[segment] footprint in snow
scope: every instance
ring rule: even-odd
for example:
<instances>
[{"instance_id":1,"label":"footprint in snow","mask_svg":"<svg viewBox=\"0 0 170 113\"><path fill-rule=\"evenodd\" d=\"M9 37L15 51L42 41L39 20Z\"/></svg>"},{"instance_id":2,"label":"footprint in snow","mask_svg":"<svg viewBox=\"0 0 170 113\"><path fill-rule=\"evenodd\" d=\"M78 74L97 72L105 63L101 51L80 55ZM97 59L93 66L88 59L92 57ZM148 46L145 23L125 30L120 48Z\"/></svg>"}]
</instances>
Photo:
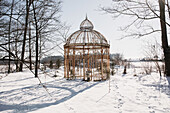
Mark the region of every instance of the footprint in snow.
<instances>
[{"instance_id":1,"label":"footprint in snow","mask_svg":"<svg viewBox=\"0 0 170 113\"><path fill-rule=\"evenodd\" d=\"M122 99L118 99L119 102L118 107L119 108L121 108L123 106L124 102L123 103Z\"/></svg>"},{"instance_id":2,"label":"footprint in snow","mask_svg":"<svg viewBox=\"0 0 170 113\"><path fill-rule=\"evenodd\" d=\"M115 88L118 89L118 87L119 86L115 85Z\"/></svg>"},{"instance_id":3,"label":"footprint in snow","mask_svg":"<svg viewBox=\"0 0 170 113\"><path fill-rule=\"evenodd\" d=\"M140 97L138 96L136 96L136 100L140 100Z\"/></svg>"}]
</instances>

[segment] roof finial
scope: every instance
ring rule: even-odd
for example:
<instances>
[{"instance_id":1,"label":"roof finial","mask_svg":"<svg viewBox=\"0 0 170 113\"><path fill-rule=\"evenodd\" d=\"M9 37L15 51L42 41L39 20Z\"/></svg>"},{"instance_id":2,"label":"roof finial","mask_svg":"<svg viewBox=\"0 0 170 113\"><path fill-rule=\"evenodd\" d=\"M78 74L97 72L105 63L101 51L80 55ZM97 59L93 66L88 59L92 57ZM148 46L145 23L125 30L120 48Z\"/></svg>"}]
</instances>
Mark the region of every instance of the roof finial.
<instances>
[{"instance_id":1,"label":"roof finial","mask_svg":"<svg viewBox=\"0 0 170 113\"><path fill-rule=\"evenodd\" d=\"M87 16L87 12L86 15L86 21L88 19Z\"/></svg>"}]
</instances>

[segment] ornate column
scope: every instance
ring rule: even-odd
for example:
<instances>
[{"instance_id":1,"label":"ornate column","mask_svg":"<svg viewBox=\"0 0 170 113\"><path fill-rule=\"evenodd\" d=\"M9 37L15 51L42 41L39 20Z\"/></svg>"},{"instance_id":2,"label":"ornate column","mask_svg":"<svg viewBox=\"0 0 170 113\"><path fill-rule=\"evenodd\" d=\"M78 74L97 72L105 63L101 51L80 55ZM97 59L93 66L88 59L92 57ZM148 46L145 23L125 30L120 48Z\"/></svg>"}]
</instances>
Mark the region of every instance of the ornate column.
<instances>
[{"instance_id":1,"label":"ornate column","mask_svg":"<svg viewBox=\"0 0 170 113\"><path fill-rule=\"evenodd\" d=\"M67 79L69 79L69 47L67 50Z\"/></svg>"},{"instance_id":2,"label":"ornate column","mask_svg":"<svg viewBox=\"0 0 170 113\"><path fill-rule=\"evenodd\" d=\"M85 81L85 54L84 45L83 48L83 78Z\"/></svg>"},{"instance_id":3,"label":"ornate column","mask_svg":"<svg viewBox=\"0 0 170 113\"><path fill-rule=\"evenodd\" d=\"M110 50L111 49L107 48L107 73L108 75L109 74L108 76L107 74L107 78L107 79L111 79L110 78Z\"/></svg>"},{"instance_id":4,"label":"ornate column","mask_svg":"<svg viewBox=\"0 0 170 113\"><path fill-rule=\"evenodd\" d=\"M67 66L67 57L66 48L64 48L64 78L66 78Z\"/></svg>"},{"instance_id":5,"label":"ornate column","mask_svg":"<svg viewBox=\"0 0 170 113\"><path fill-rule=\"evenodd\" d=\"M73 71L72 69L73 73L73 78L75 78L75 49L73 49L73 60L72 58L73 62L72 66L73 64Z\"/></svg>"},{"instance_id":6,"label":"ornate column","mask_svg":"<svg viewBox=\"0 0 170 113\"><path fill-rule=\"evenodd\" d=\"M103 80L103 48L101 48L101 74Z\"/></svg>"}]
</instances>

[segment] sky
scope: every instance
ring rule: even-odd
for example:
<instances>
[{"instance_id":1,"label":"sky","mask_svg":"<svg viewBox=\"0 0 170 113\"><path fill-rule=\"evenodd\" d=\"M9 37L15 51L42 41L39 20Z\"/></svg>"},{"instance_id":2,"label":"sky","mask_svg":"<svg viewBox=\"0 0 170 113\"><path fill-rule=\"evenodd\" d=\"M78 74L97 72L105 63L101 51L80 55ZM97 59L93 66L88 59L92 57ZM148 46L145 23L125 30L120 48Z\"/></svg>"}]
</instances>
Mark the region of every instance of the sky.
<instances>
[{"instance_id":1,"label":"sky","mask_svg":"<svg viewBox=\"0 0 170 113\"><path fill-rule=\"evenodd\" d=\"M68 22L66 23L70 25L71 25L70 33L72 33L78 30L79 30L80 24L85 18L87 13L87 15L88 19L93 23L94 27L94 29L98 31L102 34L103 34L110 44L110 53L120 53L124 55L124 58L140 58L145 57L144 53L144 49L143 46L147 39L145 38L138 39L130 38L126 38L121 40L119 39L123 36L124 32L120 31L120 27L122 27L126 25L129 19L124 17L115 19L112 16L101 11L99 11L99 7L102 6L110 6L112 0L63 0L62 13L62 21Z\"/></svg>"}]
</instances>

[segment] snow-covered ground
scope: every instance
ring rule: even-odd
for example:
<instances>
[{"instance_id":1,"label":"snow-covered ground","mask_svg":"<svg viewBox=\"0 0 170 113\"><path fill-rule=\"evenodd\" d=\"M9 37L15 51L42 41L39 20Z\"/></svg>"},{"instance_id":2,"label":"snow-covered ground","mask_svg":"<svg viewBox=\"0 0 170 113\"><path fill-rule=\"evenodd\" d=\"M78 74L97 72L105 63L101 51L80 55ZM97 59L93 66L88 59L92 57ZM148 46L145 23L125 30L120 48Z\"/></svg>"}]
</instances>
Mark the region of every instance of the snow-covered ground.
<instances>
[{"instance_id":1,"label":"snow-covered ground","mask_svg":"<svg viewBox=\"0 0 170 113\"><path fill-rule=\"evenodd\" d=\"M46 87L46 89L39 84L39 80L32 75L28 70L23 71L25 72L12 73L0 79L0 112L5 113L50 113L48 112L55 113L170 113L170 90L169 85L165 77L160 78L158 73L153 73L150 75L145 75L142 73L140 68L134 69L127 69L128 74L122 76L123 69L119 69L114 76L111 76L111 79L107 81L95 82L86 82L79 80L67 80L63 78L63 67L57 73L58 77L50 77L55 74L53 72L47 71L49 75L45 75L40 71L40 79ZM133 76L135 72L138 76ZM5 75L0 74L1 77Z\"/></svg>"}]
</instances>

